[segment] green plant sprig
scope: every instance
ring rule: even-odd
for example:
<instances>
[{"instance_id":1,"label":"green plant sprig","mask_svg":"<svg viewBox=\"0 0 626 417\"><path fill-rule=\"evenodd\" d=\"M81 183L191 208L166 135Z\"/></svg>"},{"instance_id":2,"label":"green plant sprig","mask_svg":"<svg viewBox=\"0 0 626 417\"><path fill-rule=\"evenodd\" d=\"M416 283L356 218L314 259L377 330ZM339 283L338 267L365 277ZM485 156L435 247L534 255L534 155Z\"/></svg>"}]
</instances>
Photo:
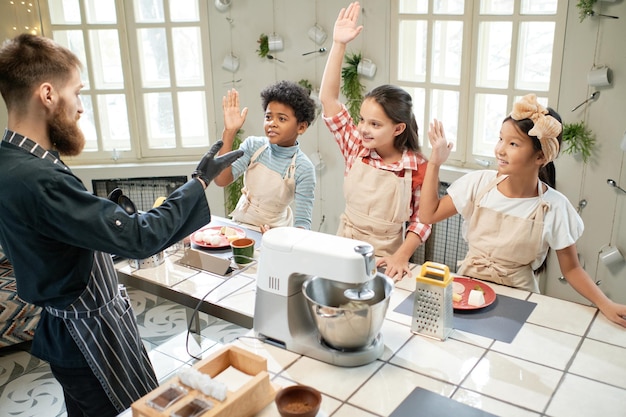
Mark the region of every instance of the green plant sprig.
<instances>
[{"instance_id":1,"label":"green plant sprig","mask_svg":"<svg viewBox=\"0 0 626 417\"><path fill-rule=\"evenodd\" d=\"M341 91L347 100L346 106L354 122L357 123L360 117L360 107L363 100L363 94L365 90L365 86L360 81L360 77L357 71L358 65L362 57L361 53L353 53L351 54L346 54L345 58L346 66L342 68L341 76L343 81L341 88Z\"/></svg>"},{"instance_id":2,"label":"green plant sprig","mask_svg":"<svg viewBox=\"0 0 626 417\"><path fill-rule=\"evenodd\" d=\"M268 35L262 33L257 41L258 44L259 42L259 47L256 51L261 58L265 58L268 55L269 51L269 42Z\"/></svg>"},{"instance_id":3,"label":"green plant sprig","mask_svg":"<svg viewBox=\"0 0 626 417\"><path fill-rule=\"evenodd\" d=\"M309 80L305 79L302 79L298 81L298 85L308 90L308 91L310 95L313 90L313 86Z\"/></svg>"},{"instance_id":4,"label":"green plant sprig","mask_svg":"<svg viewBox=\"0 0 626 417\"><path fill-rule=\"evenodd\" d=\"M243 187L243 174L239 178L224 188L225 198L225 207L227 215L231 213L235 208L241 196L241 190ZM232 149L234 150L239 149L242 142L241 138L244 132L242 129L239 129L234 138L233 143Z\"/></svg>"},{"instance_id":5,"label":"green plant sprig","mask_svg":"<svg viewBox=\"0 0 626 417\"><path fill-rule=\"evenodd\" d=\"M579 10L579 18L581 23L586 17L595 15L594 14L594 12L593 7L597 1L598 0L579 0L576 6Z\"/></svg>"},{"instance_id":6,"label":"green plant sprig","mask_svg":"<svg viewBox=\"0 0 626 417\"><path fill-rule=\"evenodd\" d=\"M563 145L563 153L572 155L576 154L580 154L584 163L588 162L596 144L596 140L592 131L585 125L584 120L577 123L569 123L563 124L563 134L562 139Z\"/></svg>"}]
</instances>

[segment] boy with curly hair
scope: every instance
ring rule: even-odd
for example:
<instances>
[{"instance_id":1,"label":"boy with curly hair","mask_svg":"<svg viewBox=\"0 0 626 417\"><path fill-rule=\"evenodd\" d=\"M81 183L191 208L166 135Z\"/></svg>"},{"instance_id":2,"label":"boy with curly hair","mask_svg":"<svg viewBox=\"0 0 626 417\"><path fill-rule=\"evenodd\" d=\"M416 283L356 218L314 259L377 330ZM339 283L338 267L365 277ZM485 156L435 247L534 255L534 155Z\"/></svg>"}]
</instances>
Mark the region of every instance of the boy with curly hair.
<instances>
[{"instance_id":1,"label":"boy with curly hair","mask_svg":"<svg viewBox=\"0 0 626 417\"><path fill-rule=\"evenodd\" d=\"M239 149L244 151L244 155L215 179L215 184L223 187L228 185L244 174L244 184L241 197L230 216L236 221L259 227L262 232L272 227L285 226L292 226L311 229L315 182L315 172L313 164L300 148L297 139L308 129L315 117L315 102L310 98L307 90L294 82L280 81L267 87L261 92L262 104L264 111L264 136L249 136L242 143ZM239 93L231 88L223 98L224 126L222 137L224 144L219 154L232 150L233 142L237 133L244 124L248 110L246 106L240 112ZM293 201L295 209L290 208Z\"/></svg>"}]
</instances>

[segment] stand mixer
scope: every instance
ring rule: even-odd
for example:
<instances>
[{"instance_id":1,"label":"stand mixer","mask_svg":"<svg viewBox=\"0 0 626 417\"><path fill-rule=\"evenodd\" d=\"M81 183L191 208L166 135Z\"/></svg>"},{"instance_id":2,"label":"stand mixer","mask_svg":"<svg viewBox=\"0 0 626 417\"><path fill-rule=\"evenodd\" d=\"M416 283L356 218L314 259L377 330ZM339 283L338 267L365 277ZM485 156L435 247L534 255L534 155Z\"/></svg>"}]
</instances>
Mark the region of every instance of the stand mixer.
<instances>
[{"instance_id":1,"label":"stand mixer","mask_svg":"<svg viewBox=\"0 0 626 417\"><path fill-rule=\"evenodd\" d=\"M372 362L381 356L384 350L382 335L379 331L393 286L393 280L377 271L372 246L365 242L292 227L277 227L264 232L258 270L254 320L254 332L267 342L302 355L340 366L358 366ZM374 329L373 340L365 345L347 349L336 348L327 343L321 335L308 303L307 296L303 292L303 284L319 278L332 281L350 289L344 290L347 298L357 301L373 298L372 284L375 280L383 282L385 290L382 296L385 300L380 322ZM367 305L363 311L370 311ZM317 306L318 310L326 308Z\"/></svg>"}]
</instances>

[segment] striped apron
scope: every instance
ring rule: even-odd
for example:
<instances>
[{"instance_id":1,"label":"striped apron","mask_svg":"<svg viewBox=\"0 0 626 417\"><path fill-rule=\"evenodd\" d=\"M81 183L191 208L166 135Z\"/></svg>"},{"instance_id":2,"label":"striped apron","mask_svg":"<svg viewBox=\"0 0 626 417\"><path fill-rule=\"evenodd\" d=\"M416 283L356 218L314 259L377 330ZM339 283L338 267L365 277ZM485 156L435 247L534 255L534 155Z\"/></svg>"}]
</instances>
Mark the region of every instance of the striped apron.
<instances>
[{"instance_id":1,"label":"striped apron","mask_svg":"<svg viewBox=\"0 0 626 417\"><path fill-rule=\"evenodd\" d=\"M121 412L130 407L132 403L158 386L158 382L149 358L140 337L135 317L122 285L120 289L111 255L96 251L94 255L94 261L88 286L80 297L64 310L46 306L47 312L63 320L68 330L117 411Z\"/></svg>"},{"instance_id":2,"label":"striped apron","mask_svg":"<svg viewBox=\"0 0 626 417\"><path fill-rule=\"evenodd\" d=\"M141 340L132 308L124 290L122 295L111 255L96 251L88 285L82 295L69 306L62 310L47 306L46 310L49 314L62 319L72 337L115 408L119 413L130 407L132 403L158 386L158 382L145 348ZM3 140L13 144L42 159L47 159L69 171L62 161L30 139L6 129Z\"/></svg>"}]
</instances>

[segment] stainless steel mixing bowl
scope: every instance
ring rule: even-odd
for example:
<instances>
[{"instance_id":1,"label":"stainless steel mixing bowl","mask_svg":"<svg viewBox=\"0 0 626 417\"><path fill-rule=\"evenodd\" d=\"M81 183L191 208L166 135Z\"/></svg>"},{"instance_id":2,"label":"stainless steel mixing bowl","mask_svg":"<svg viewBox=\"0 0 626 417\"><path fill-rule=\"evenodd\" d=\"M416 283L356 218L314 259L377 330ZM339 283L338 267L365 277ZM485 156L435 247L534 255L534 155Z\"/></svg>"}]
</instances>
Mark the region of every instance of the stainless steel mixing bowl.
<instances>
[{"instance_id":1,"label":"stainless steel mixing bowl","mask_svg":"<svg viewBox=\"0 0 626 417\"><path fill-rule=\"evenodd\" d=\"M356 350L369 346L377 336L383 323L394 284L392 280L383 274L379 273L372 280L363 284L350 284L323 278L317 276L309 278L303 283L302 291L306 299L313 320L325 343L338 350Z\"/></svg>"}]
</instances>

